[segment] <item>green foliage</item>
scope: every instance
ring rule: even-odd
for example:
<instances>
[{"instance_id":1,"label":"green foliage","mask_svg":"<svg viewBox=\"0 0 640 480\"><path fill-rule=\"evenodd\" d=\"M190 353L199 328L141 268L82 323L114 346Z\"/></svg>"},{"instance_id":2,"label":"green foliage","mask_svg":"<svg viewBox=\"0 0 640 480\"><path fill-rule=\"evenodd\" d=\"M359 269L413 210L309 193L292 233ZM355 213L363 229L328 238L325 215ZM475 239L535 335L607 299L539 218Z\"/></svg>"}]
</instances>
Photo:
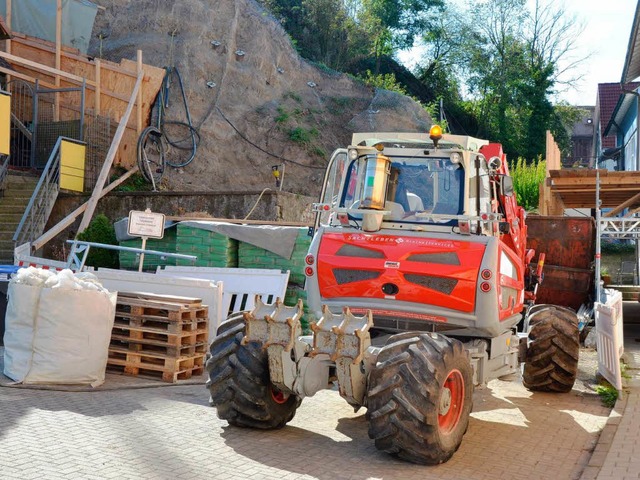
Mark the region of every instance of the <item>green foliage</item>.
<instances>
[{"instance_id":1,"label":"green foliage","mask_svg":"<svg viewBox=\"0 0 640 480\"><path fill-rule=\"evenodd\" d=\"M302 127L295 127L289 131L289 137L292 141L306 145L310 144L319 134L318 130L314 128L306 129Z\"/></svg>"},{"instance_id":2,"label":"green foliage","mask_svg":"<svg viewBox=\"0 0 640 480\"><path fill-rule=\"evenodd\" d=\"M406 95L407 93L404 87L397 82L394 74L374 74L369 70L367 70L364 76L358 77L366 84L373 87L384 89Z\"/></svg>"},{"instance_id":3,"label":"green foliage","mask_svg":"<svg viewBox=\"0 0 640 480\"><path fill-rule=\"evenodd\" d=\"M635 245L631 243L624 243L617 240L608 240L604 239L601 244L601 252L607 254L626 254L631 255L635 253Z\"/></svg>"},{"instance_id":4,"label":"green foliage","mask_svg":"<svg viewBox=\"0 0 640 480\"><path fill-rule=\"evenodd\" d=\"M595 388L596 392L600 397L603 405L609 408L613 408L614 407L619 395L617 389L608 383L603 381L603 383Z\"/></svg>"},{"instance_id":5,"label":"green foliage","mask_svg":"<svg viewBox=\"0 0 640 480\"><path fill-rule=\"evenodd\" d=\"M112 224L104 214L99 214L92 220L87 229L77 235L77 240L114 245L118 244L115 233L115 230ZM114 250L109 250L96 247L91 247L87 256L86 264L94 267L115 268L119 268L118 252Z\"/></svg>"},{"instance_id":6,"label":"green foliage","mask_svg":"<svg viewBox=\"0 0 640 480\"><path fill-rule=\"evenodd\" d=\"M114 191L125 192L150 191L152 187L145 179L140 173L135 173L123 183L114 189ZM111 182L115 180L127 171L121 167L116 167L117 172L113 175L112 175L110 180Z\"/></svg>"},{"instance_id":7,"label":"green foliage","mask_svg":"<svg viewBox=\"0 0 640 480\"><path fill-rule=\"evenodd\" d=\"M285 123L289 118L289 114L284 107L280 106L277 107L278 114L275 119L276 123Z\"/></svg>"},{"instance_id":8,"label":"green foliage","mask_svg":"<svg viewBox=\"0 0 640 480\"><path fill-rule=\"evenodd\" d=\"M517 200L519 205L523 207L526 211L531 211L538 208L539 196L539 185L544 181L546 174L546 161L539 159L535 162L529 164L521 157L510 165L510 172L512 177Z\"/></svg>"}]
</instances>

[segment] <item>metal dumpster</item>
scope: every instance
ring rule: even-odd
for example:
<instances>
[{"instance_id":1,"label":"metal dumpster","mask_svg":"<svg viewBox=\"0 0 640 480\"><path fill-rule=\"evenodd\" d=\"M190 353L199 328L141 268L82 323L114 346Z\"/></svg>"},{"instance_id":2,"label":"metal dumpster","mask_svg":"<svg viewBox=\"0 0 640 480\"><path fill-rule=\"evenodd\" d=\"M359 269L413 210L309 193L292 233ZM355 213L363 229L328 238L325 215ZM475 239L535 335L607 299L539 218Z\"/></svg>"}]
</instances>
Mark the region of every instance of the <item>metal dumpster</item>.
<instances>
[{"instance_id":1,"label":"metal dumpster","mask_svg":"<svg viewBox=\"0 0 640 480\"><path fill-rule=\"evenodd\" d=\"M544 269L544 279L539 287L536 302L565 306L577 310L584 303L591 302L594 290L595 271L594 269L596 228L594 219L589 217L539 216L531 215L526 218L528 229L528 248L534 248L536 253L531 266L536 265L540 253L546 253Z\"/></svg>"}]
</instances>

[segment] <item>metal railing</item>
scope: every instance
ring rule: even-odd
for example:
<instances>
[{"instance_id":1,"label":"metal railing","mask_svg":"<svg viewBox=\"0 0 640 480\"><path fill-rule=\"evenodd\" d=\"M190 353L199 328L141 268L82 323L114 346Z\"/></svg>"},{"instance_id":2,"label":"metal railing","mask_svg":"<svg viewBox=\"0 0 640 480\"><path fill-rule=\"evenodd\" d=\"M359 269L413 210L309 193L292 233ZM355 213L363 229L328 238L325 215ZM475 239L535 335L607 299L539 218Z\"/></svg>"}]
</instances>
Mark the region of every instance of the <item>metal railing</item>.
<instances>
[{"instance_id":1,"label":"metal railing","mask_svg":"<svg viewBox=\"0 0 640 480\"><path fill-rule=\"evenodd\" d=\"M4 155L0 154L0 198L4 195L6 176L7 178L10 155Z\"/></svg>"},{"instance_id":2,"label":"metal railing","mask_svg":"<svg viewBox=\"0 0 640 480\"><path fill-rule=\"evenodd\" d=\"M59 137L51 153L27 207L13 237L14 244L17 246L27 242L31 242L40 236L44 231L45 226L57 198L60 187L60 147L62 140L67 140L74 141L63 137Z\"/></svg>"}]
</instances>

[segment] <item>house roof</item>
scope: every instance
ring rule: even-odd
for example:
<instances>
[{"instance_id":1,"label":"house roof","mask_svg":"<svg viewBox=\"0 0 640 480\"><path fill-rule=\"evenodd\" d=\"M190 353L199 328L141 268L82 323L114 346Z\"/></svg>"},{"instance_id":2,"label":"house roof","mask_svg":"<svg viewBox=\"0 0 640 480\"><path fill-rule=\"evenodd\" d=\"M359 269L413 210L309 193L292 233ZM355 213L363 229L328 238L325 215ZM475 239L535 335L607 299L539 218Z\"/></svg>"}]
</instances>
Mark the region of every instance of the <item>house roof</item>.
<instances>
[{"instance_id":1,"label":"house roof","mask_svg":"<svg viewBox=\"0 0 640 480\"><path fill-rule=\"evenodd\" d=\"M0 16L0 40L3 40L11 38L10 30L7 26L2 16Z\"/></svg>"},{"instance_id":2,"label":"house roof","mask_svg":"<svg viewBox=\"0 0 640 480\"><path fill-rule=\"evenodd\" d=\"M639 34L640 30L640 1L637 6L631 31L624 65L621 79L621 83L632 81L640 77L640 38Z\"/></svg>"},{"instance_id":3,"label":"house roof","mask_svg":"<svg viewBox=\"0 0 640 480\"><path fill-rule=\"evenodd\" d=\"M616 133L619 127L619 124L626 113L633 100L635 94L633 92L640 86L640 82L630 82L625 84L600 84L599 87L602 85L610 85L613 87L607 87L605 94L606 104L609 114L604 116L603 108L601 103L601 125L605 125L603 132L603 139L608 135ZM615 146L615 143L609 146Z\"/></svg>"}]
</instances>

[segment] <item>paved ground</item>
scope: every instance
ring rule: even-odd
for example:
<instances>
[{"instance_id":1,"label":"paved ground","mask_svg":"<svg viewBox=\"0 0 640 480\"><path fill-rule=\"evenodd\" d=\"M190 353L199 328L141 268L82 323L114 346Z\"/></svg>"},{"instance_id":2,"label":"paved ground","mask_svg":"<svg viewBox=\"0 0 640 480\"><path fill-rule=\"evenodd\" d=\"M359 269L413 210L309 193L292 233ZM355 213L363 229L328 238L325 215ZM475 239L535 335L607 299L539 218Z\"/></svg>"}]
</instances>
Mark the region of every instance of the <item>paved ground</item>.
<instances>
[{"instance_id":1,"label":"paved ground","mask_svg":"<svg viewBox=\"0 0 640 480\"><path fill-rule=\"evenodd\" d=\"M561 395L531 393L525 390L517 377L514 381L493 381L488 388L475 391L473 417L460 449L449 463L435 467L418 466L400 461L377 451L368 437L364 409L356 413L333 391L324 391L304 401L293 421L281 431L265 432L234 428L216 417L215 410L207 405L208 394L202 385L88 392L61 392L0 387L0 479L110 479L249 479L430 479L578 479L585 468L609 413L589 386L580 380L572 393ZM595 353L583 354L581 377L589 382L595 374Z\"/></svg>"},{"instance_id":2,"label":"paved ground","mask_svg":"<svg viewBox=\"0 0 640 480\"><path fill-rule=\"evenodd\" d=\"M606 425L602 432L595 450L582 476L582 480L625 480L640 479L640 304L636 303L625 302L625 319L633 319L636 323L625 323L625 353L622 357L627 365L627 374L626 387Z\"/></svg>"}]
</instances>

